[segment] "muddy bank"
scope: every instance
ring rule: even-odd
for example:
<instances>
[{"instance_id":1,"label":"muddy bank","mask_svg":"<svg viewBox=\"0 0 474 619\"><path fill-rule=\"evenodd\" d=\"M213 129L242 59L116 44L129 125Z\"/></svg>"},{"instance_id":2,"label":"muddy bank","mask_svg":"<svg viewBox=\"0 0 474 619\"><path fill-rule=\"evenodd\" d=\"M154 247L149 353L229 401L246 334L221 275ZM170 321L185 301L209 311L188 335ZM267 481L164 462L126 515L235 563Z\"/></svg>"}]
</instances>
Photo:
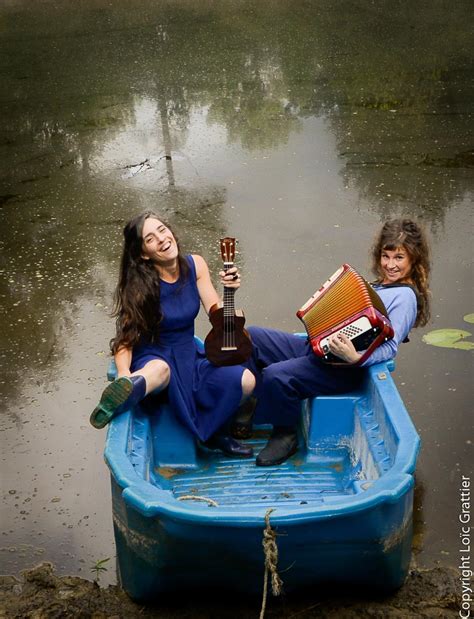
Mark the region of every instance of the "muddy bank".
<instances>
[{"instance_id":1,"label":"muddy bank","mask_svg":"<svg viewBox=\"0 0 474 619\"><path fill-rule=\"evenodd\" d=\"M253 619L259 616L262 600L250 597L247 601L210 599L189 596L163 600L159 607L137 605L117 586L101 588L97 583L77 577L59 577L55 575L53 566L47 562L23 572L21 581L12 576L0 576L0 617L11 619L50 619L57 618L130 619L148 617L164 619L231 619L235 617ZM381 618L406 618L457 617L460 608L459 581L457 572L452 568L438 567L431 569L412 568L403 588L392 596L373 599L337 591L330 594L316 591L310 596L291 596L268 600L265 617L269 619L286 618L284 619L322 617L331 619L368 617Z\"/></svg>"}]
</instances>

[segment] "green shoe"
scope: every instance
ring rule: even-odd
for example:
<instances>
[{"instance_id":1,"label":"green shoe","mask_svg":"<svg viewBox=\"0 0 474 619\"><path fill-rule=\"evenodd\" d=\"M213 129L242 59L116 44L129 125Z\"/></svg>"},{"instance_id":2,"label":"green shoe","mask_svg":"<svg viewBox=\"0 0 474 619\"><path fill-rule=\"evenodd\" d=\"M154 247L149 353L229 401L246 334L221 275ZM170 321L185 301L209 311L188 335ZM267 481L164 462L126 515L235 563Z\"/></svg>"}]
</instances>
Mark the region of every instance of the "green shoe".
<instances>
[{"instance_id":1,"label":"green shoe","mask_svg":"<svg viewBox=\"0 0 474 619\"><path fill-rule=\"evenodd\" d=\"M110 421L118 411L119 407L126 402L133 390L134 384L130 378L126 377L122 377L115 380L109 385L105 389L102 394L100 401L90 416L90 422L92 426L98 429L104 428Z\"/></svg>"}]
</instances>

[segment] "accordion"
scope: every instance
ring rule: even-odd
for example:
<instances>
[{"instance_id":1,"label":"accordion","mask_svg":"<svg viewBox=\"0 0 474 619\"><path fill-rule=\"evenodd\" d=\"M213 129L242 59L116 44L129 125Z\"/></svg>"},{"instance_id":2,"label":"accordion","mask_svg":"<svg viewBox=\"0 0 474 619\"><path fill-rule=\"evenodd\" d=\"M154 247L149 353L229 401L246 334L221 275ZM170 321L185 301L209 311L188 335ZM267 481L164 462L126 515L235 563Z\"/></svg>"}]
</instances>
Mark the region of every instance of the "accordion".
<instances>
[{"instance_id":1,"label":"accordion","mask_svg":"<svg viewBox=\"0 0 474 619\"><path fill-rule=\"evenodd\" d=\"M334 365L347 365L349 364L329 351L328 338L341 333L345 334L351 341L358 352L362 352L362 356L357 365L361 363L382 343L393 337L394 333L387 315L387 311L381 299L366 280L349 264L344 264L328 279L300 309L297 314L304 324L314 353L325 361Z\"/></svg>"}]
</instances>

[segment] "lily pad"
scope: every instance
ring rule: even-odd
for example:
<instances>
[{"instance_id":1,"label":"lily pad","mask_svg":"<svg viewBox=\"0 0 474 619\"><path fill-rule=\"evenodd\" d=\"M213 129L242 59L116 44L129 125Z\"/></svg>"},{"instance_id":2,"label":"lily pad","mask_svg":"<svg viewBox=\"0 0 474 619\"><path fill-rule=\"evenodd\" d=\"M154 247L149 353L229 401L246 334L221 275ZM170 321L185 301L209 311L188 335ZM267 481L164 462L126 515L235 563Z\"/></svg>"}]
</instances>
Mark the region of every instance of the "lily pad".
<instances>
[{"instance_id":1,"label":"lily pad","mask_svg":"<svg viewBox=\"0 0 474 619\"><path fill-rule=\"evenodd\" d=\"M466 314L463 318L464 321L470 323L474 323L474 313L469 313L471 314Z\"/></svg>"},{"instance_id":2,"label":"lily pad","mask_svg":"<svg viewBox=\"0 0 474 619\"><path fill-rule=\"evenodd\" d=\"M458 329L438 329L430 332L424 335L422 339L427 344L440 347L451 348L466 350L474 350L474 342L468 341L464 341L464 338L470 337L472 335L470 332Z\"/></svg>"}]
</instances>

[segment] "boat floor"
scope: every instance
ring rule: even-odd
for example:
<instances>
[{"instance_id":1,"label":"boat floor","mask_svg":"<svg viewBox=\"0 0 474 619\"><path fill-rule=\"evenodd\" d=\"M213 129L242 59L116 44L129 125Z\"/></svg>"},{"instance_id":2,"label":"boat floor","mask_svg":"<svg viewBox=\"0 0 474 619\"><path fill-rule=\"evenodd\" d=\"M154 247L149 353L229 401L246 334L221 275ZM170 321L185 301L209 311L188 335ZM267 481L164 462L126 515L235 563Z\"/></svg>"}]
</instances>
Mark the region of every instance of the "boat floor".
<instances>
[{"instance_id":1,"label":"boat floor","mask_svg":"<svg viewBox=\"0 0 474 619\"><path fill-rule=\"evenodd\" d=\"M219 505L271 506L280 505L313 505L323 503L326 496L355 494L354 483L359 479L360 470L352 464L348 446L336 446L332 449L325 449L312 455L311 462L307 462L301 449L283 465L267 467L256 466L255 457L247 459L230 458L216 452L200 452L199 467L195 469L185 469L165 467L155 468L150 476L150 481L161 488L171 491L176 499L181 500L185 497L193 497L197 500L210 499ZM253 438L243 442L253 447L255 456L265 446L270 430L257 430Z\"/></svg>"}]
</instances>

